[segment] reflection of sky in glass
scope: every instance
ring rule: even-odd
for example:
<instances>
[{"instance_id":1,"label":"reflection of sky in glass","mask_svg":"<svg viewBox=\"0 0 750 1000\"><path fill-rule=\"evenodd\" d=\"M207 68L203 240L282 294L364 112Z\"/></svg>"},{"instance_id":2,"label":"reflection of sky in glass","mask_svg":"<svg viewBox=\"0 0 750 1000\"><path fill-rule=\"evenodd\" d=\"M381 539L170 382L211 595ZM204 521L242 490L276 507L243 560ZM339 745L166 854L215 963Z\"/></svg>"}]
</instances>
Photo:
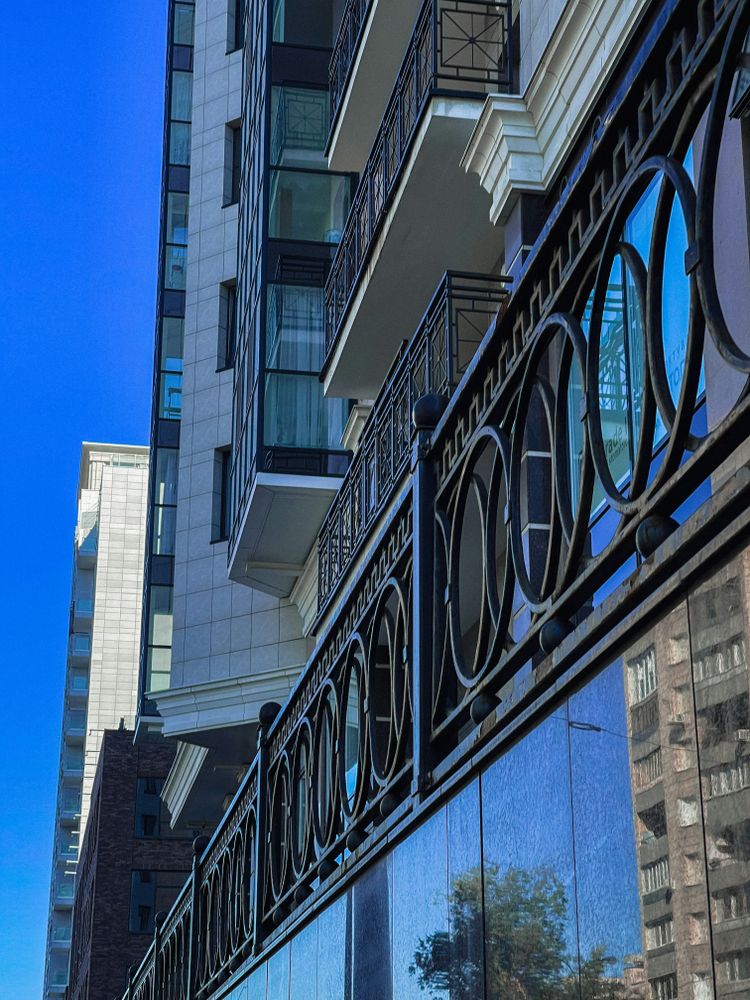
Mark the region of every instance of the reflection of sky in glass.
<instances>
[{"instance_id":1,"label":"reflection of sky in glass","mask_svg":"<svg viewBox=\"0 0 750 1000\"><path fill-rule=\"evenodd\" d=\"M485 872L488 865L497 865L501 876L510 869L520 869L530 873L542 869L549 869L562 886L567 900L567 911L564 931L567 950L571 956L577 954L577 938L575 926L572 835L567 737L567 727L564 719L552 717L542 723L487 770L482 779L483 835Z\"/></svg>"},{"instance_id":2,"label":"reflection of sky in glass","mask_svg":"<svg viewBox=\"0 0 750 1000\"><path fill-rule=\"evenodd\" d=\"M421 1000L425 995L419 984L417 976L409 969L415 964L415 955L422 941L437 933L447 934L447 851L445 810L441 810L394 851L393 886L393 996L399 1000ZM432 988L428 994L437 998L448 996L445 991Z\"/></svg>"},{"instance_id":3,"label":"reflection of sky in glass","mask_svg":"<svg viewBox=\"0 0 750 1000\"><path fill-rule=\"evenodd\" d=\"M306 925L291 941L291 996L296 1000L316 1000L317 996L318 964L318 920Z\"/></svg>"},{"instance_id":4,"label":"reflection of sky in glass","mask_svg":"<svg viewBox=\"0 0 750 1000\"><path fill-rule=\"evenodd\" d=\"M267 964L268 973L267 990L267 1000L288 1000L289 990L289 968L290 946L287 944L270 958Z\"/></svg>"},{"instance_id":5,"label":"reflection of sky in glass","mask_svg":"<svg viewBox=\"0 0 750 1000\"><path fill-rule=\"evenodd\" d=\"M623 957L641 952L640 916L634 831L631 798L629 750L626 734L626 713L622 665L618 661L570 699L569 706L572 773L572 783L580 946L584 959L597 946L605 946L605 953L618 961L608 969L612 975L621 975ZM600 733L581 726L600 726Z\"/></svg>"}]
</instances>

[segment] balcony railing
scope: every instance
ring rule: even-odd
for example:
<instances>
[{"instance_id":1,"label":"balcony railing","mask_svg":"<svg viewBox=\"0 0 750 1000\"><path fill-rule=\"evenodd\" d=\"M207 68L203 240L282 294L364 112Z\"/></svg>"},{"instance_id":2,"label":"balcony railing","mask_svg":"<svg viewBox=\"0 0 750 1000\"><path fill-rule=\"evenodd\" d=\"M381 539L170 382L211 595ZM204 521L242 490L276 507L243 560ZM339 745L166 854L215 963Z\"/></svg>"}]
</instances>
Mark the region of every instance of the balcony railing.
<instances>
[{"instance_id":1,"label":"balcony railing","mask_svg":"<svg viewBox=\"0 0 750 1000\"><path fill-rule=\"evenodd\" d=\"M374 0L347 0L329 68L329 87L331 114L331 123L335 122L340 109L344 93L350 77L353 64L358 50L363 29Z\"/></svg>"},{"instance_id":2,"label":"balcony railing","mask_svg":"<svg viewBox=\"0 0 750 1000\"><path fill-rule=\"evenodd\" d=\"M581 156L492 334L485 337L441 417L433 398L421 411L410 478L366 553L356 579L341 599L284 708L261 709L258 753L210 843L196 841L193 873L168 917L156 921L155 940L124 994L130 1000L206 1000L278 949L397 839L406 836L549 706L619 656L636 629L663 611L675 588L701 581L707 552L719 556L748 541L750 398L739 386L735 402L725 400L729 374L746 373L750 364L733 338L743 331L741 319L729 325L719 309L712 252L715 198L736 198L734 186L717 191L716 155L705 158L695 187L681 160L698 128L703 150L720 147L732 82L749 25L744 0L663 0L617 74L630 85L615 92L606 116L607 142L585 142ZM681 211L689 250L678 262L688 270L689 326L721 343L721 352L690 334L678 404L669 409L669 387L658 395L664 436L657 438L656 411L650 411L639 475L632 473L628 499L618 499L601 435L610 415L598 389L600 351L606 325L603 306L614 257L629 255L640 290L664 286L669 219ZM669 196L657 197L648 266L620 236L630 210L644 203L644 186L655 175ZM659 308L640 311L643 372L665 351ZM532 512L545 515L549 525L543 571L531 572L524 536ZM724 417L698 437L702 369L706 383L727 404ZM605 488L613 534L602 548L592 545L601 490ZM651 871L643 890L670 883L663 862ZM631 418L640 413L640 397L627 396ZM594 306L585 314L594 282Z\"/></svg>"},{"instance_id":3,"label":"balcony railing","mask_svg":"<svg viewBox=\"0 0 750 1000\"><path fill-rule=\"evenodd\" d=\"M425 0L371 153L359 184L326 285L326 357L330 355L371 247L383 221L429 100L437 94L463 97L482 96L487 92L508 89L512 81L512 62L510 42L511 2L487 0Z\"/></svg>"},{"instance_id":4,"label":"balcony railing","mask_svg":"<svg viewBox=\"0 0 750 1000\"><path fill-rule=\"evenodd\" d=\"M408 469L413 434L412 413L415 401L428 393L447 395L454 390L483 337L509 298L503 278L448 272L441 281L413 338L402 346L363 430L358 450L320 531L318 539L318 608L322 610L348 569L372 526L394 494L396 486Z\"/></svg>"}]
</instances>

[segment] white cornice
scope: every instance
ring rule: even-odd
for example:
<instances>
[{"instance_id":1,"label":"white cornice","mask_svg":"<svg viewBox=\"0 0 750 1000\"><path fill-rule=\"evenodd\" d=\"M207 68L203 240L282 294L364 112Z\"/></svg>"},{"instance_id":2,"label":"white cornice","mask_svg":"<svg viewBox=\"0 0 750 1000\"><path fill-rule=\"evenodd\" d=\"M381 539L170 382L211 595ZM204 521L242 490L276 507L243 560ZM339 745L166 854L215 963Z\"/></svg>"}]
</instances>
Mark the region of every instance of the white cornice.
<instances>
[{"instance_id":1,"label":"white cornice","mask_svg":"<svg viewBox=\"0 0 750 1000\"><path fill-rule=\"evenodd\" d=\"M209 750L204 747L180 741L171 767L163 787L162 796L173 818L179 817L185 805L190 792L199 774Z\"/></svg>"},{"instance_id":2,"label":"white cornice","mask_svg":"<svg viewBox=\"0 0 750 1000\"><path fill-rule=\"evenodd\" d=\"M462 160L465 169L478 175L482 186L493 196L490 217L493 224L504 222L519 193L546 191L556 175L614 69L621 53L629 41L648 0L575 0L566 5L523 95L489 95Z\"/></svg>"},{"instance_id":3,"label":"white cornice","mask_svg":"<svg viewBox=\"0 0 750 1000\"><path fill-rule=\"evenodd\" d=\"M218 729L257 722L260 707L267 701L277 701L283 703L298 677L303 665L259 672L255 674L174 688L149 694L155 701L164 723L163 733L164 737L180 737L200 744L201 733Z\"/></svg>"}]
</instances>

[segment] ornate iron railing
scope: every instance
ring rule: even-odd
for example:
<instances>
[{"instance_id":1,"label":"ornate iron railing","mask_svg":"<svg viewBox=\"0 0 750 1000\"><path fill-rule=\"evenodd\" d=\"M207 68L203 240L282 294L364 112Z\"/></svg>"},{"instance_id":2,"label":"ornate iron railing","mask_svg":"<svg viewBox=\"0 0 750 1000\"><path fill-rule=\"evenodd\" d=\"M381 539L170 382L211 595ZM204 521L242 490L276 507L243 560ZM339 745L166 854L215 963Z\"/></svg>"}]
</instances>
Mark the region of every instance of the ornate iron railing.
<instances>
[{"instance_id":1,"label":"ornate iron railing","mask_svg":"<svg viewBox=\"0 0 750 1000\"><path fill-rule=\"evenodd\" d=\"M491 90L506 90L512 83L512 62L510 37L511 2L504 0L424 0L413 34L369 158L362 175L326 285L326 355L330 356L353 293L375 238L383 221L429 100L439 92L457 96L480 96Z\"/></svg>"},{"instance_id":2,"label":"ornate iron railing","mask_svg":"<svg viewBox=\"0 0 750 1000\"><path fill-rule=\"evenodd\" d=\"M395 493L396 487L408 470L413 436L412 410L418 398L429 393L444 395L454 390L483 337L507 302L508 296L504 278L453 272L444 274L412 340L403 342L363 430L357 452L321 528L318 538L318 606L320 612L329 602L375 522Z\"/></svg>"},{"instance_id":3,"label":"ornate iron railing","mask_svg":"<svg viewBox=\"0 0 750 1000\"><path fill-rule=\"evenodd\" d=\"M639 31L639 47L600 106L595 129L570 166L567 185L496 328L489 331L441 417L443 403L433 395L415 405L417 436L409 464L411 477L364 559L361 574L343 596L284 709L269 705L261 712L259 752L211 843L197 843L193 875L169 916L158 921L154 944L130 980L126 1000L203 1000L295 931L316 906L358 873L391 837L403 834L458 783L468 778L502 735L527 718L544 694L613 652L606 643L621 642L673 600L674 589L701 578L706 550L722 554L750 534L750 358L729 321L718 285L713 213L716 199L736 196L717 186L719 148L733 136L726 124L734 74L750 24L750 3L733 0L661 0ZM638 420L627 477L614 477L602 425L613 418L599 387L606 294L614 260L627 270L628 315L641 347L639 392L621 394ZM661 297L668 277L673 313L681 295L687 308L678 379L667 379ZM626 219L645 204L653 214L647 250L622 235ZM737 251L729 261L733 288L750 285L746 259ZM602 601L598 590L632 569L627 582ZM705 397L722 410L705 422Z\"/></svg>"},{"instance_id":4,"label":"ornate iron railing","mask_svg":"<svg viewBox=\"0 0 750 1000\"><path fill-rule=\"evenodd\" d=\"M341 23L329 66L329 84L331 129L334 126L351 73L352 66L358 50L363 29L374 0L347 0Z\"/></svg>"}]
</instances>

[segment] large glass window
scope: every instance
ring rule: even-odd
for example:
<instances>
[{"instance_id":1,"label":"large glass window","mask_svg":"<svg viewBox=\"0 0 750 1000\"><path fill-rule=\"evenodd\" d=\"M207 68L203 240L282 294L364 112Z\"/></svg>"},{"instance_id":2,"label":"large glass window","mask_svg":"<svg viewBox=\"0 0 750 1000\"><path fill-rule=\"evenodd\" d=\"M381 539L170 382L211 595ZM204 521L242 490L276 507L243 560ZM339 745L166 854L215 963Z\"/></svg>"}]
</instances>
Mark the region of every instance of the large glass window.
<instances>
[{"instance_id":1,"label":"large glass window","mask_svg":"<svg viewBox=\"0 0 750 1000\"><path fill-rule=\"evenodd\" d=\"M348 414L348 403L344 400L328 400L324 398L322 385L316 375L269 374L266 380L264 430L264 443L269 446L309 449L334 450L341 449L341 439Z\"/></svg>"},{"instance_id":2,"label":"large glass window","mask_svg":"<svg viewBox=\"0 0 750 1000\"><path fill-rule=\"evenodd\" d=\"M319 172L284 169L271 169L270 181L269 237L295 241L337 244L340 240L349 210L350 200L350 180L348 176Z\"/></svg>"},{"instance_id":3,"label":"large glass window","mask_svg":"<svg viewBox=\"0 0 750 1000\"><path fill-rule=\"evenodd\" d=\"M330 115L330 104L327 90L285 86L272 88L270 161L274 166L303 167L325 167L324 152L328 135Z\"/></svg>"},{"instance_id":4,"label":"large glass window","mask_svg":"<svg viewBox=\"0 0 750 1000\"><path fill-rule=\"evenodd\" d=\"M194 25L195 9L193 4L176 3L174 11L174 25L173 40L175 44L191 46L194 44Z\"/></svg>"},{"instance_id":5,"label":"large glass window","mask_svg":"<svg viewBox=\"0 0 750 1000\"><path fill-rule=\"evenodd\" d=\"M153 585L149 588L148 609L149 620L147 658L146 683L146 691L159 691L169 687L171 668L171 654L173 619L173 587Z\"/></svg>"},{"instance_id":6,"label":"large glass window","mask_svg":"<svg viewBox=\"0 0 750 1000\"><path fill-rule=\"evenodd\" d=\"M141 838L156 838L160 837L161 791L164 781L151 777L137 778L136 793L135 826L135 836Z\"/></svg>"},{"instance_id":7,"label":"large glass window","mask_svg":"<svg viewBox=\"0 0 750 1000\"><path fill-rule=\"evenodd\" d=\"M190 122L192 115L192 88L193 76L191 72L175 71L172 73L171 106L171 118L177 121Z\"/></svg>"},{"instance_id":8,"label":"large glass window","mask_svg":"<svg viewBox=\"0 0 750 1000\"><path fill-rule=\"evenodd\" d=\"M152 550L155 555L174 555L176 520L178 453L176 449L161 448L157 450L153 501Z\"/></svg>"},{"instance_id":9,"label":"large glass window","mask_svg":"<svg viewBox=\"0 0 750 1000\"><path fill-rule=\"evenodd\" d=\"M332 21L332 0L274 0L273 41L278 44L284 44L332 49L333 26Z\"/></svg>"}]
</instances>

